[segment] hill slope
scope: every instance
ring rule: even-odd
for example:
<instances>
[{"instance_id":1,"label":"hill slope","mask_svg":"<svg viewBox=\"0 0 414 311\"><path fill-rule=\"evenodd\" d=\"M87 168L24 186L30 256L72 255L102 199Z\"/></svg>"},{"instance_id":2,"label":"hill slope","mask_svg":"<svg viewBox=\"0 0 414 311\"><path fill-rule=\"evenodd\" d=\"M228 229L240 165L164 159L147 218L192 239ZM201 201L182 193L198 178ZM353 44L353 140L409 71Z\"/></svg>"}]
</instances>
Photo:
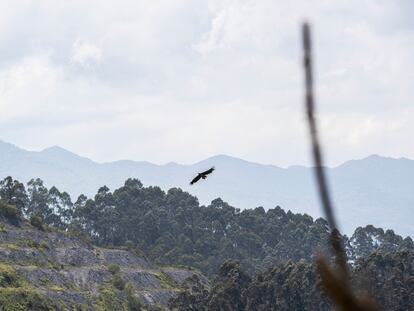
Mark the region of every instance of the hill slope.
<instances>
[{"instance_id":1,"label":"hill slope","mask_svg":"<svg viewBox=\"0 0 414 311\"><path fill-rule=\"evenodd\" d=\"M279 205L285 209L308 214L318 218L321 214L313 183L312 169L306 167L296 166L285 169L269 165L262 165L223 155L212 157L192 165L183 165L172 163L157 165L148 162L120 161L100 164L72 153L59 147L52 147L39 152L27 151L6 143L0 142L0 179L10 175L19 180L27 182L31 178L41 177L48 187L54 185L75 197L81 193L91 196L96 193L97 189L104 184L113 189L119 187L129 177L140 179L146 185L157 185L166 190L172 187L179 187L197 196L202 204L206 204L219 196L232 205L242 209L263 206L267 209ZM365 159L349 161L337 167L327 169L330 179L339 216L341 220L342 228L348 234L358 226L370 224L387 229L392 228L405 235L414 236L414 229L408 219L414 219L414 198L411 187L414 182L414 161L406 159L395 159L376 156L371 156ZM205 181L190 187L187 183L197 172L215 165L217 171Z\"/></svg>"},{"instance_id":2,"label":"hill slope","mask_svg":"<svg viewBox=\"0 0 414 311\"><path fill-rule=\"evenodd\" d=\"M189 270L172 268L159 268L148 263L144 258L125 250L100 248L87 243L71 235L58 231L42 231L23 221L17 226L0 219L0 303L7 311L10 303L15 308L19 307L24 310L145 310L128 308L128 304L132 303L150 306L158 304L166 306L170 298L176 296L183 281L197 273ZM38 308L34 307L31 300L39 301ZM15 296L16 301L12 301Z\"/></svg>"}]
</instances>

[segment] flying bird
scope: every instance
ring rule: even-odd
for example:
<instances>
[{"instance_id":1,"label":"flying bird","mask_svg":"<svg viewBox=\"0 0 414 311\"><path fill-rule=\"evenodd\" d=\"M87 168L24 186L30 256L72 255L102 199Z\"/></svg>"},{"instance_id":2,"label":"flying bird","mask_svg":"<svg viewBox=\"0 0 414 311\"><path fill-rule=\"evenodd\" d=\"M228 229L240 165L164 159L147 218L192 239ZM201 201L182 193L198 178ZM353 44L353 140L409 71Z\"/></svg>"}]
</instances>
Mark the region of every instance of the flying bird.
<instances>
[{"instance_id":1,"label":"flying bird","mask_svg":"<svg viewBox=\"0 0 414 311\"><path fill-rule=\"evenodd\" d=\"M206 176L210 174L216 169L214 167L210 168L210 169L203 172L199 173L198 174L190 183L190 185L193 185L194 184L202 178L202 179L206 179L208 177Z\"/></svg>"}]
</instances>

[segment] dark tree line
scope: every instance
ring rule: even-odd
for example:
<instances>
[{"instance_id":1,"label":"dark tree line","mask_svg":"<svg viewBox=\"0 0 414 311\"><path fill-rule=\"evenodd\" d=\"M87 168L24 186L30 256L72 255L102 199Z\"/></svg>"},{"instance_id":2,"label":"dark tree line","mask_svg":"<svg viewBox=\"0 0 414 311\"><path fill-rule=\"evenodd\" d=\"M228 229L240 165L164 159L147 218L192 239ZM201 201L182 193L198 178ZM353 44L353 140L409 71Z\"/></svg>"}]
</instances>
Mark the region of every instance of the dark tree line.
<instances>
[{"instance_id":1,"label":"dark tree line","mask_svg":"<svg viewBox=\"0 0 414 311\"><path fill-rule=\"evenodd\" d=\"M328 231L326 221L321 218L314 220L311 216L286 212L279 207L266 211L261 207L241 211L229 205L219 198L214 200L207 206L201 206L196 197L175 187L166 192L157 187L144 187L138 179L127 179L123 186L111 192L106 186L101 187L92 199L81 194L74 203L66 192L61 192L55 187L47 189L40 179L30 180L26 186L8 176L0 184L0 199L5 203L16 206L27 218L37 217L46 225L83 234L91 238L96 244L104 246L128 246L140 251L156 264L183 265L197 268L208 275L214 275L225 260L237 260L241 265L242 269L250 275L289 261L298 262L302 260L312 263L315 253L328 253ZM414 249L413 241L409 238L404 239L390 230L386 231L370 226L356 230L351 238L343 237L351 262L379 250L390 252Z\"/></svg>"}]
</instances>

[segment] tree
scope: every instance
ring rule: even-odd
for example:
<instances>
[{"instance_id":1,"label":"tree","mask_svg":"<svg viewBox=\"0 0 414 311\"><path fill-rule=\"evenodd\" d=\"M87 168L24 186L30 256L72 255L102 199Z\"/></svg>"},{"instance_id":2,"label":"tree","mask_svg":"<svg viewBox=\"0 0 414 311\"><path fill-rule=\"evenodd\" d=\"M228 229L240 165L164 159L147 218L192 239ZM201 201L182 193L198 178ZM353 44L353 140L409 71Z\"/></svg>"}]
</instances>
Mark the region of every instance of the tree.
<instances>
[{"instance_id":1,"label":"tree","mask_svg":"<svg viewBox=\"0 0 414 311\"><path fill-rule=\"evenodd\" d=\"M5 203L16 206L22 212L26 206L28 202L28 197L24 185L18 181L13 179L12 177L8 176L4 180L0 181L0 199L4 201Z\"/></svg>"},{"instance_id":2,"label":"tree","mask_svg":"<svg viewBox=\"0 0 414 311\"><path fill-rule=\"evenodd\" d=\"M233 261L226 262L220 267L218 275L216 278L208 299L208 310L215 311L225 310L228 311L240 311L245 310L246 303L243 298L243 295L251 280L249 276L242 271L239 262Z\"/></svg>"},{"instance_id":3,"label":"tree","mask_svg":"<svg viewBox=\"0 0 414 311\"><path fill-rule=\"evenodd\" d=\"M48 205L52 212L52 215L56 215L50 220L50 225L60 228L66 228L69 224L71 220L73 211L72 210L73 205L70 196L65 192L61 193L54 185L53 187L49 189L48 196Z\"/></svg>"},{"instance_id":4,"label":"tree","mask_svg":"<svg viewBox=\"0 0 414 311\"><path fill-rule=\"evenodd\" d=\"M113 196L108 187L104 186L99 189L97 194L95 196L94 208L92 211L91 215L94 219L94 232L96 241L101 244L114 245L117 222L117 212L115 207L114 200Z\"/></svg>"},{"instance_id":5,"label":"tree","mask_svg":"<svg viewBox=\"0 0 414 311\"><path fill-rule=\"evenodd\" d=\"M38 179L31 179L28 183L28 194L29 200L27 208L26 213L29 217L33 215L43 218L44 223L48 224L52 224L56 222L56 218L53 213L53 210L49 206L49 194L48 190L44 185L42 179L36 178Z\"/></svg>"}]
</instances>

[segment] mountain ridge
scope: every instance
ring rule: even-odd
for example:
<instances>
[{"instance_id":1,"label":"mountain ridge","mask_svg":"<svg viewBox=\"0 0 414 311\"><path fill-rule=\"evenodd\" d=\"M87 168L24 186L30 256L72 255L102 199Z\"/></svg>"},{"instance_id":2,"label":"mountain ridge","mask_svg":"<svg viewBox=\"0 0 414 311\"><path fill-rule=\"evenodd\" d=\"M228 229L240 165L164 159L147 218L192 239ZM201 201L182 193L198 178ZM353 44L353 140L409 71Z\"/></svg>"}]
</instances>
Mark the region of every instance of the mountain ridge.
<instances>
[{"instance_id":1,"label":"mountain ridge","mask_svg":"<svg viewBox=\"0 0 414 311\"><path fill-rule=\"evenodd\" d=\"M43 149L39 151L25 149L14 144L0 139L0 151L3 151L2 147L7 146L11 149L33 154L40 154L61 153L71 155L78 158L90 161L96 164L107 164L123 162L139 163L143 163L161 167L171 165L171 164L183 166L191 166L204 163L205 162L213 160L218 160L222 159L239 161L245 163L280 169L303 168L311 168L313 167L300 164L296 164L285 167L278 166L274 164L266 164L248 160L225 154L219 154L213 155L202 160L187 164L181 163L174 161L170 161L163 164L159 164L144 160L119 159L118 160L98 162L88 157L79 155L65 148L55 145ZM345 165L356 162L373 159L389 160L393 161L398 160L414 162L414 160L406 157L399 157L397 158L389 156L384 156L377 154L371 154L364 157L355 159L347 160L339 164L332 166L325 166L330 169L337 168Z\"/></svg>"}]
</instances>

